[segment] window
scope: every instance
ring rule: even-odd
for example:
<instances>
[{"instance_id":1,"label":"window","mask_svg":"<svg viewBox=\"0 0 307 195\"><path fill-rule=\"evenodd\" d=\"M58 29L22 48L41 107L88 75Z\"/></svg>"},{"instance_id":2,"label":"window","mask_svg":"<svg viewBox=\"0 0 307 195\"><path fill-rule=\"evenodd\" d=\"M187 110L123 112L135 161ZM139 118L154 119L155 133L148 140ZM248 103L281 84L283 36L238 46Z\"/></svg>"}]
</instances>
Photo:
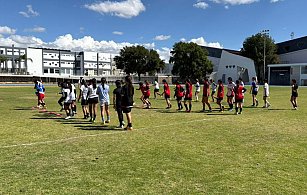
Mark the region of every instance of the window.
<instances>
[{"instance_id":1,"label":"window","mask_svg":"<svg viewBox=\"0 0 307 195\"><path fill-rule=\"evenodd\" d=\"M54 74L54 69L50 69L50 73L53 74Z\"/></svg>"},{"instance_id":2,"label":"window","mask_svg":"<svg viewBox=\"0 0 307 195\"><path fill-rule=\"evenodd\" d=\"M61 74L65 74L65 69L61 69Z\"/></svg>"},{"instance_id":3,"label":"window","mask_svg":"<svg viewBox=\"0 0 307 195\"><path fill-rule=\"evenodd\" d=\"M302 66L301 69L301 74L307 74L307 66Z\"/></svg>"},{"instance_id":4,"label":"window","mask_svg":"<svg viewBox=\"0 0 307 195\"><path fill-rule=\"evenodd\" d=\"M59 69L55 69L55 73L58 74L60 73L60 70Z\"/></svg>"},{"instance_id":5,"label":"window","mask_svg":"<svg viewBox=\"0 0 307 195\"><path fill-rule=\"evenodd\" d=\"M47 74L49 73L48 69L44 69L44 73Z\"/></svg>"}]
</instances>

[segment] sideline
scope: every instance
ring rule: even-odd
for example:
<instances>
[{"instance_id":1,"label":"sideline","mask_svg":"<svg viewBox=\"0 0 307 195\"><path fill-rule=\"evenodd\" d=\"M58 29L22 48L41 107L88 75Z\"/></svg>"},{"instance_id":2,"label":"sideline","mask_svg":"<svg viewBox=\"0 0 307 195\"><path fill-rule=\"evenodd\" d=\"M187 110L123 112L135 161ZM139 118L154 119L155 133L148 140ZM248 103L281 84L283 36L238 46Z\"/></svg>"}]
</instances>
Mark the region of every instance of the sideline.
<instances>
[{"instance_id":1,"label":"sideline","mask_svg":"<svg viewBox=\"0 0 307 195\"><path fill-rule=\"evenodd\" d=\"M118 132L103 133L97 134L92 134L88 135L71 137L60 139L52 140L37 142L27 143L10 145L2 146L0 146L0 149L10 148L26 146L44 145L49 144L53 144L60 143L68 141L74 140L91 137L96 137L106 135L112 135L116 134L129 133L129 131L120 131ZM165 127L170 126L179 125L187 123L205 121L209 119L196 119L198 120L186 121L172 124L160 125L149 127L144 127L136 128L138 129L131 131L147 130L155 128Z\"/></svg>"}]
</instances>

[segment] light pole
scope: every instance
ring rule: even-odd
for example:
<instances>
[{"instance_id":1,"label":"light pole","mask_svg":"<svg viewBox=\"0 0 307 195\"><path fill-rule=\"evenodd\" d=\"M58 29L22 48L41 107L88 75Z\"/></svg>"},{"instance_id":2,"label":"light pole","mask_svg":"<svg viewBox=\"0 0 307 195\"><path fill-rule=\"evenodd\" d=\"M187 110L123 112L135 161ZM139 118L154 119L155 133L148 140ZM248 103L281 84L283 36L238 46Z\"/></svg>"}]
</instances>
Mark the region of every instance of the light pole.
<instances>
[{"instance_id":1,"label":"light pole","mask_svg":"<svg viewBox=\"0 0 307 195\"><path fill-rule=\"evenodd\" d=\"M263 35L264 45L264 54L263 52L264 56L264 63L263 61L264 65L263 72L264 72L263 75L263 79L265 79L265 74L266 70L265 72L266 60L266 36L269 36L269 30L262 30L261 33Z\"/></svg>"}]
</instances>

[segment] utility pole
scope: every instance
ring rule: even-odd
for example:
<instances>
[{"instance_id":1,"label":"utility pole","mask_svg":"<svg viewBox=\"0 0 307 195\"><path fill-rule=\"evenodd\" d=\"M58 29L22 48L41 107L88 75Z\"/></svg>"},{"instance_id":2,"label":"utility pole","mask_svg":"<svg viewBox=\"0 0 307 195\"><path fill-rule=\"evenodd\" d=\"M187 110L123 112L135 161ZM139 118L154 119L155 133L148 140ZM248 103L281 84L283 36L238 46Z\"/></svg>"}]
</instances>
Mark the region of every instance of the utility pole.
<instances>
[{"instance_id":1,"label":"utility pole","mask_svg":"<svg viewBox=\"0 0 307 195\"><path fill-rule=\"evenodd\" d=\"M266 69L265 70L266 62L266 39L269 35L269 30L262 30L261 33L263 35L264 45L264 52L263 54L264 58L263 62L264 60L263 64L264 62L263 75L263 79L265 79L265 75Z\"/></svg>"}]
</instances>

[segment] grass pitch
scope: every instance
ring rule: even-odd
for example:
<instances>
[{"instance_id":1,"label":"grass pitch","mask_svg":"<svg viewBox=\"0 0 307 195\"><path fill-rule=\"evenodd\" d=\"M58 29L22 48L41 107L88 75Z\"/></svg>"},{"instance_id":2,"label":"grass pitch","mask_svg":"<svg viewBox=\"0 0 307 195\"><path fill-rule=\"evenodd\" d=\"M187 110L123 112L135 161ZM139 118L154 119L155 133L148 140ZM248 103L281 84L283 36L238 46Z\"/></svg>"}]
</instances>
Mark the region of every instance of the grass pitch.
<instances>
[{"instance_id":1,"label":"grass pitch","mask_svg":"<svg viewBox=\"0 0 307 195\"><path fill-rule=\"evenodd\" d=\"M245 106L242 116L227 112L200 113L201 102L193 102L192 113L176 112L176 103L172 99L173 109L165 110L166 104L162 98L152 101L153 109L134 108L132 112L134 131L130 132L114 130L118 123L115 111L112 108L111 124L102 127L99 116L94 125L82 119L81 107L79 105L77 118L67 121L50 113L43 113L30 108L37 103L32 87L1 87L0 92L0 170L0 194L307 194L307 119L307 88L299 88L299 110L291 110L290 100L290 87L271 87L270 109L262 109L262 88L258 97L260 104L258 108L251 108L251 95L246 93ZM47 87L46 101L49 112L59 112L57 87ZM136 104L140 107L139 90L135 96ZM216 104L212 102L213 108L217 108Z\"/></svg>"}]
</instances>

